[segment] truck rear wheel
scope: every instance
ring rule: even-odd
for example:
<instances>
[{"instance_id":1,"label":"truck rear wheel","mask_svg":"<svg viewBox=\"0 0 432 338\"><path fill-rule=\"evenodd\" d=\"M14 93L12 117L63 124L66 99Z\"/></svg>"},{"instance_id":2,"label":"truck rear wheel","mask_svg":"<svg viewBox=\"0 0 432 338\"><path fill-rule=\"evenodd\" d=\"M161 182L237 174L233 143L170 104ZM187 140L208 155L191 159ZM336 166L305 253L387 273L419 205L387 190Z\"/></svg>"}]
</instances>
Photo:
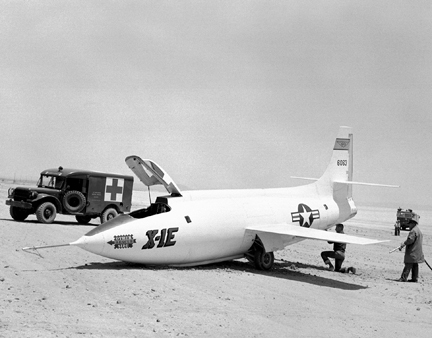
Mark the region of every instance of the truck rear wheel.
<instances>
[{"instance_id":1,"label":"truck rear wheel","mask_svg":"<svg viewBox=\"0 0 432 338\"><path fill-rule=\"evenodd\" d=\"M21 208L12 206L10 206L10 214L12 218L16 221L23 221L28 217L29 213L26 209Z\"/></svg>"},{"instance_id":2,"label":"truck rear wheel","mask_svg":"<svg viewBox=\"0 0 432 338\"><path fill-rule=\"evenodd\" d=\"M38 207L36 211L36 216L39 222L48 224L53 222L56 216L56 208L54 204L50 202L45 202Z\"/></svg>"},{"instance_id":3,"label":"truck rear wheel","mask_svg":"<svg viewBox=\"0 0 432 338\"><path fill-rule=\"evenodd\" d=\"M101 214L100 218L101 224L102 224L118 216L118 213L116 209L114 208L108 208Z\"/></svg>"}]
</instances>

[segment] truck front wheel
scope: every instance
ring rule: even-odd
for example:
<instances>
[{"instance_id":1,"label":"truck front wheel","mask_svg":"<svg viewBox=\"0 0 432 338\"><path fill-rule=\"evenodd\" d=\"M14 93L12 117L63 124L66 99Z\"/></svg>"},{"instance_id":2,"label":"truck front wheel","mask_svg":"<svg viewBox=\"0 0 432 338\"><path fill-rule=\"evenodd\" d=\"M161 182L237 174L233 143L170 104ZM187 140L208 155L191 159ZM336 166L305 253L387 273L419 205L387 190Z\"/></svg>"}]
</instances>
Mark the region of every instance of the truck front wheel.
<instances>
[{"instance_id":1,"label":"truck front wheel","mask_svg":"<svg viewBox=\"0 0 432 338\"><path fill-rule=\"evenodd\" d=\"M108 208L101 214L100 218L101 224L102 224L116 217L117 217L118 213L116 209L114 208Z\"/></svg>"},{"instance_id":2,"label":"truck front wheel","mask_svg":"<svg viewBox=\"0 0 432 338\"><path fill-rule=\"evenodd\" d=\"M23 221L28 217L29 213L26 209L21 208L12 206L10 206L10 214L12 218L16 221Z\"/></svg>"},{"instance_id":3,"label":"truck front wheel","mask_svg":"<svg viewBox=\"0 0 432 338\"><path fill-rule=\"evenodd\" d=\"M44 223L52 223L54 220L56 216L56 208L54 204L50 202L45 202L38 207L36 211L36 216L39 222Z\"/></svg>"}]
</instances>

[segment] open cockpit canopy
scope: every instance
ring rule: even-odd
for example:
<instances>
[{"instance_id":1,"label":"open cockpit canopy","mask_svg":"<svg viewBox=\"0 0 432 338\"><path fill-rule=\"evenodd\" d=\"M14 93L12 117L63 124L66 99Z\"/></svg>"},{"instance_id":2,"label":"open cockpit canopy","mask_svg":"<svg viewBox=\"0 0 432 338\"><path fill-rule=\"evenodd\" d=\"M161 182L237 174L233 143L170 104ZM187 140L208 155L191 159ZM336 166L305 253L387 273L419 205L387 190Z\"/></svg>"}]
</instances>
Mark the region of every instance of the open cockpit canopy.
<instances>
[{"instance_id":1,"label":"open cockpit canopy","mask_svg":"<svg viewBox=\"0 0 432 338\"><path fill-rule=\"evenodd\" d=\"M169 193L173 196L182 196L180 189L177 186L168 174L158 165L154 162L148 159L144 160L138 156L134 155L126 157L125 161L128 166L140 180L143 183L148 187L156 185L163 185Z\"/></svg>"}]
</instances>

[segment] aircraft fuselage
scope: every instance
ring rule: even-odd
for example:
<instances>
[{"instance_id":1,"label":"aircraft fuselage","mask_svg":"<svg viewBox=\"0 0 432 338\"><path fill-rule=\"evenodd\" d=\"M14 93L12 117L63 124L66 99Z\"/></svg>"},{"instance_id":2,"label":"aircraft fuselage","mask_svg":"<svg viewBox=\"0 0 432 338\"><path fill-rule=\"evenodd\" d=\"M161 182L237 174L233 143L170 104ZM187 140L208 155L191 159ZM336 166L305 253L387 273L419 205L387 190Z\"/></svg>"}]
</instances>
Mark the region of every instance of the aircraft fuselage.
<instances>
[{"instance_id":1,"label":"aircraft fuselage","mask_svg":"<svg viewBox=\"0 0 432 338\"><path fill-rule=\"evenodd\" d=\"M235 190L219 191L206 198L202 192L191 191L180 197L170 196L158 199L167 203L171 210L142 218L135 218L130 215L121 215L107 224L102 224L72 244L77 245L90 252L114 259L145 264L162 264L174 266L185 266L198 265L242 257L251 247L255 239L254 235L246 231L246 226L282 223L325 230L335 224L339 218L339 208L331 197L323 198L315 192L314 184L292 188L248 190ZM293 237L284 240L285 246L304 239Z\"/></svg>"}]
</instances>

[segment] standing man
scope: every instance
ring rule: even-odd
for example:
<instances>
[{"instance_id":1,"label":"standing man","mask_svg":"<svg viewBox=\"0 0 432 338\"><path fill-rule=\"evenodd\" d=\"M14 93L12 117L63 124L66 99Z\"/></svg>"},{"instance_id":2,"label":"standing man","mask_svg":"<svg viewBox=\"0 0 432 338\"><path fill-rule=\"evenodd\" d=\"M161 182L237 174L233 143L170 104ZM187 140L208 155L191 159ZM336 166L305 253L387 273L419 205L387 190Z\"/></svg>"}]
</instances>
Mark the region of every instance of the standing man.
<instances>
[{"instance_id":1,"label":"standing man","mask_svg":"<svg viewBox=\"0 0 432 338\"><path fill-rule=\"evenodd\" d=\"M346 243L328 242L329 244L333 244L333 251L325 251L321 252L321 256L325 264L327 264L330 271L334 271L344 273L348 273L350 272L354 274L356 273L356 268L352 267L344 268L341 267L343 262L345 258ZM344 234L343 230L344 228L343 224L336 224L336 232ZM335 258L335 265L334 267L329 258Z\"/></svg>"},{"instance_id":2,"label":"standing man","mask_svg":"<svg viewBox=\"0 0 432 338\"><path fill-rule=\"evenodd\" d=\"M400 227L400 222L401 221L397 220L394 226L395 228L394 235L396 236L400 236L400 231L401 225Z\"/></svg>"},{"instance_id":3,"label":"standing man","mask_svg":"<svg viewBox=\"0 0 432 338\"><path fill-rule=\"evenodd\" d=\"M404 260L405 267L404 268L401 277L398 281L401 282L418 282L419 268L418 263L422 263L425 261L423 253L422 248L423 235L418 226L418 216L414 219L410 220L408 226L409 224L410 231L407 238L405 242L401 243L399 250L400 252L406 245ZM408 280L408 276L412 270L412 279Z\"/></svg>"}]
</instances>

